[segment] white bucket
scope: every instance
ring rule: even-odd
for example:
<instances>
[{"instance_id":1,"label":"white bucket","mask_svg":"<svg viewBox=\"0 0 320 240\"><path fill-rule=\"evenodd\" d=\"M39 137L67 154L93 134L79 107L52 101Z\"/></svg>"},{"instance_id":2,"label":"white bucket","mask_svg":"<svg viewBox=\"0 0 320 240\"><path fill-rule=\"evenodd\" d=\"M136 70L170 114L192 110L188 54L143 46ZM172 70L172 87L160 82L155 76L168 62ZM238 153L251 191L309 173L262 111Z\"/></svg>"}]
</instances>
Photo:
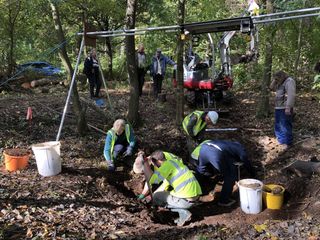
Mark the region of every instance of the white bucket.
<instances>
[{"instance_id":1,"label":"white bucket","mask_svg":"<svg viewBox=\"0 0 320 240\"><path fill-rule=\"evenodd\" d=\"M243 179L238 182L238 183L240 195L240 202L242 211L243 211L248 214L256 214L261 212L262 210L262 192L263 184L261 181L254 179Z\"/></svg>"},{"instance_id":2,"label":"white bucket","mask_svg":"<svg viewBox=\"0 0 320 240\"><path fill-rule=\"evenodd\" d=\"M60 147L60 142L58 141L51 141L49 142L40 143L38 144L32 145L32 149L34 153L36 160L38 170L39 174L45 177L49 176L53 176L59 174L61 171Z\"/></svg>"}]
</instances>

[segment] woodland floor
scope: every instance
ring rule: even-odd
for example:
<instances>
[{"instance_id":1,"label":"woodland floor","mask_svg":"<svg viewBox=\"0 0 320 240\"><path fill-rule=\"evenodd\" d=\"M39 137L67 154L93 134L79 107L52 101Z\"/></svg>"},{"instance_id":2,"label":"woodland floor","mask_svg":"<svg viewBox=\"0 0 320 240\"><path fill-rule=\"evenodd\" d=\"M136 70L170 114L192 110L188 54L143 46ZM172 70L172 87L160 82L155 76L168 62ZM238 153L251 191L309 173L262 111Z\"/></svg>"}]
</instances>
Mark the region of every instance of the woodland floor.
<instances>
[{"instance_id":1,"label":"woodland floor","mask_svg":"<svg viewBox=\"0 0 320 240\"><path fill-rule=\"evenodd\" d=\"M200 205L192 209L193 218L186 226L178 227L172 222L176 216L164 209L159 210L136 200L136 196L142 188L141 177L132 173L130 164L123 164L112 174L99 167L99 163L104 161L103 154L105 135L91 129L86 137L79 137L76 132L74 116L70 110L61 134L61 156L63 163L61 174L51 177L41 177L38 173L35 158L32 156L26 169L11 173L7 172L3 164L0 173L0 239L193 239L320 239L320 176L300 177L282 169L290 163L296 160L308 161L313 157L320 159L320 128L319 103L308 94L298 96L294 126L294 145L284 153L277 148L273 132L273 114L268 118L260 120L255 119L257 92L246 90L235 94L234 102L223 109L230 109L230 114L219 119L218 128L237 127L239 131L210 133L208 139L227 139L239 141L245 146L258 174L257 178L265 183L274 183L283 185L286 189L285 202L281 210L272 210L264 209L261 213L253 215L246 214L240 209L238 190L234 191L234 198L239 201L231 208L218 207L215 200ZM20 93L0 93L0 150L15 147L31 149L32 144L55 140L57 134L66 97L67 89L59 85L48 87L49 93L44 93L40 87ZM187 159L186 140L182 132L174 128L175 112L175 98L173 92L167 91L167 102L154 102L147 88L140 100L141 125L135 132L139 142L139 147L148 153L157 149L166 150ZM124 117L127 111L129 94L127 89L117 90L111 89L109 92L115 112L113 118ZM86 112L88 123L106 132L112 125L113 120L104 121L97 113L88 108ZM32 107L33 117L31 122L26 121L27 107ZM210 191L215 186L208 184L204 191ZM87 92L80 92L80 96L87 96ZM192 109L186 108L188 114Z\"/></svg>"}]
</instances>

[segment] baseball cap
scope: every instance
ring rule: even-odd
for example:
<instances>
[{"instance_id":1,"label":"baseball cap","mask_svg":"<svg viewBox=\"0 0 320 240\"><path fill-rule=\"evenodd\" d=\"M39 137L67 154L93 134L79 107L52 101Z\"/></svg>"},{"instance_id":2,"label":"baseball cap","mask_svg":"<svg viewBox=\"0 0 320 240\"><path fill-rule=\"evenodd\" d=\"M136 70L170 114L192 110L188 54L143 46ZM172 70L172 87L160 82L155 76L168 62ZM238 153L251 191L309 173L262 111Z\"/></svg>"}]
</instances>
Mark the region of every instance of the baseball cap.
<instances>
[{"instance_id":1,"label":"baseball cap","mask_svg":"<svg viewBox=\"0 0 320 240\"><path fill-rule=\"evenodd\" d=\"M157 52L161 52L161 48L157 48L156 52L157 50Z\"/></svg>"}]
</instances>

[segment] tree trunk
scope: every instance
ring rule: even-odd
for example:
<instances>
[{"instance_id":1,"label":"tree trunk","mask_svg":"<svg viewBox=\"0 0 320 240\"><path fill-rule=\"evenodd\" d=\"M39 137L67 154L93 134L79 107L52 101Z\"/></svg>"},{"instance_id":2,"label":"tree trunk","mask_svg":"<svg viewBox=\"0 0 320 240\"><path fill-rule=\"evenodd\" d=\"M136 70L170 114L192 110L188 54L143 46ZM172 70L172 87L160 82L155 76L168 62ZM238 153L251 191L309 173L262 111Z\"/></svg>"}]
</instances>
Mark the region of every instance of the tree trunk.
<instances>
[{"instance_id":1,"label":"tree trunk","mask_svg":"<svg viewBox=\"0 0 320 240\"><path fill-rule=\"evenodd\" d=\"M178 37L177 56L177 76L176 74L177 82L177 90L176 97L177 101L176 110L176 121L177 127L181 125L184 113L184 96L183 75L183 59L184 45L184 41L181 37L183 36L183 32L181 32ZM182 24L184 23L185 13L185 0L179 0L178 5L178 24Z\"/></svg>"},{"instance_id":2,"label":"tree trunk","mask_svg":"<svg viewBox=\"0 0 320 240\"><path fill-rule=\"evenodd\" d=\"M298 34L297 41L297 55L295 60L294 71L295 74L293 75L297 76L298 72L298 69L301 55L302 43L303 23L303 19L300 19L299 22ZM306 1L304 1L303 6L304 9L306 5Z\"/></svg>"},{"instance_id":3,"label":"tree trunk","mask_svg":"<svg viewBox=\"0 0 320 240\"><path fill-rule=\"evenodd\" d=\"M73 109L77 117L77 128L78 132L80 135L84 135L87 131L87 123L85 117L85 113L86 112L82 111L82 108L77 89L77 85L76 80L72 89L72 93ZM51 1L49 0L51 8L56 32L58 40L61 44L66 42L60 19L60 17L58 9L55 4L55 1ZM62 62L68 74L68 81L69 85L73 74L73 69L71 64L66 49L65 44L63 44L59 51L59 55Z\"/></svg>"},{"instance_id":4,"label":"tree trunk","mask_svg":"<svg viewBox=\"0 0 320 240\"><path fill-rule=\"evenodd\" d=\"M10 44L9 49L8 64L7 75L10 76L11 76L11 75L13 71L14 59L13 61L14 47L14 26L12 25L11 24L9 32Z\"/></svg>"},{"instance_id":5,"label":"tree trunk","mask_svg":"<svg viewBox=\"0 0 320 240\"><path fill-rule=\"evenodd\" d=\"M130 94L128 114L127 117L130 123L134 126L138 125L139 119L139 97L138 90L139 86L138 81L136 68L135 47L135 41L134 36L125 36L126 51L127 59L126 63L128 71L129 76L130 88ZM137 0L127 0L126 21L126 29L131 29L135 28L136 1Z\"/></svg>"},{"instance_id":6,"label":"tree trunk","mask_svg":"<svg viewBox=\"0 0 320 240\"><path fill-rule=\"evenodd\" d=\"M270 84L271 80L272 65L273 49L273 40L276 30L273 25L267 25L266 28L266 33L265 58L263 76L261 84L261 87L259 103L256 115L259 119L260 118L268 117L270 112L269 109L269 102L270 94L268 88ZM273 0L267 0L266 5L267 14L268 14L273 12Z\"/></svg>"},{"instance_id":7,"label":"tree trunk","mask_svg":"<svg viewBox=\"0 0 320 240\"><path fill-rule=\"evenodd\" d=\"M8 20L9 24L8 28L10 41L9 49L8 64L7 75L10 76L13 72L13 71L15 64L14 56L15 42L15 30L17 19L21 9L21 1L15 1L17 2L8 5L9 11L8 15L9 19Z\"/></svg>"},{"instance_id":8,"label":"tree trunk","mask_svg":"<svg viewBox=\"0 0 320 240\"><path fill-rule=\"evenodd\" d=\"M87 20L87 15L85 11L83 11L82 15L83 27L83 32L85 37L86 35L86 26L85 28ZM86 44L85 43L83 48L84 56L86 59L88 51ZM80 47L81 42L79 45Z\"/></svg>"},{"instance_id":9,"label":"tree trunk","mask_svg":"<svg viewBox=\"0 0 320 240\"><path fill-rule=\"evenodd\" d=\"M108 76L109 79L113 79L113 56L112 49L111 38L109 37L107 38L105 38L106 48L106 52L109 58L108 71L109 75Z\"/></svg>"}]
</instances>

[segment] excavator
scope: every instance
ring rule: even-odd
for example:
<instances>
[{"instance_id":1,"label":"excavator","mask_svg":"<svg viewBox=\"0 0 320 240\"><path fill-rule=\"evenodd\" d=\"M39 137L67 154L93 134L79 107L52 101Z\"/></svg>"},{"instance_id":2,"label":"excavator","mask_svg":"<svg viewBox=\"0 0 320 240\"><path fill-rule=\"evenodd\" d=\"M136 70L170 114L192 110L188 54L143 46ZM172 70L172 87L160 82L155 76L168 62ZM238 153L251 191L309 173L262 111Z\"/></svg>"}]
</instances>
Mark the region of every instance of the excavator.
<instances>
[{"instance_id":1,"label":"excavator","mask_svg":"<svg viewBox=\"0 0 320 240\"><path fill-rule=\"evenodd\" d=\"M257 25L266 24L282 21L314 17L320 15L320 7L309 8L259 15L259 7L254 0L249 0L249 6L246 10L246 13L241 17L202 22L189 23L178 25L155 27L151 27L136 29L123 29L108 31L77 33L81 36L112 37L122 37L127 36L142 35L150 31L180 32L184 32L185 37L190 40L189 49L185 55L184 70L184 87L186 91L186 98L188 103L192 105L197 105L201 104L204 108L215 107L216 101L220 99L228 100L233 83L232 66L239 63L246 63L257 60L259 55L258 50L259 30ZM249 47L247 52L235 58L231 55L230 41L239 33L249 39ZM210 58L203 60L193 52L192 45L195 45L200 36L205 34L207 35L211 51ZM211 33L220 33L223 35L215 46ZM176 85L176 73L173 78L174 85ZM79 54L77 61L80 59L82 50Z\"/></svg>"},{"instance_id":2,"label":"excavator","mask_svg":"<svg viewBox=\"0 0 320 240\"><path fill-rule=\"evenodd\" d=\"M186 95L185 93L187 103L192 106L202 105L204 107L212 107L219 100L223 99L224 103L230 101L230 97L229 90L233 87L232 68L232 63L245 63L256 60L258 55L256 49L255 44L257 41L255 33L255 29L251 17L242 17L240 18L236 18L205 22L198 24L191 23L182 26L187 34L191 35L189 45L184 64L184 87L186 90ZM238 33L245 34L250 38L250 47L247 53L237 57L237 59L231 58L230 49L230 40ZM207 58L203 60L195 53L193 51L193 46L197 44L198 34L207 34L209 43L210 51ZM216 46L213 41L212 32L224 32ZM216 57L216 47L219 51L219 55ZM216 61L217 57L221 61Z\"/></svg>"},{"instance_id":3,"label":"excavator","mask_svg":"<svg viewBox=\"0 0 320 240\"><path fill-rule=\"evenodd\" d=\"M245 15L241 17L212 21L183 24L181 28L188 37L189 41L188 46L188 50L185 55L184 66L184 85L186 102L191 106L195 106L205 108L216 108L216 102L222 100L226 103L230 102L232 98L231 89L233 85L232 65L242 63L246 63L257 60L259 55L258 48L259 32L257 28L258 24L264 24L292 19L296 19L315 16L319 15L320 8L311 8L263 15L259 15L259 7L254 0L250 0L249 6ZM249 40L248 49L245 53L237 56L231 55L230 40L239 33ZM203 60L193 51L193 46L197 45L198 37L206 33L211 51L210 57ZM215 46L211 33L219 33L222 32L222 36ZM173 75L173 85L176 86L175 73Z\"/></svg>"}]
</instances>

